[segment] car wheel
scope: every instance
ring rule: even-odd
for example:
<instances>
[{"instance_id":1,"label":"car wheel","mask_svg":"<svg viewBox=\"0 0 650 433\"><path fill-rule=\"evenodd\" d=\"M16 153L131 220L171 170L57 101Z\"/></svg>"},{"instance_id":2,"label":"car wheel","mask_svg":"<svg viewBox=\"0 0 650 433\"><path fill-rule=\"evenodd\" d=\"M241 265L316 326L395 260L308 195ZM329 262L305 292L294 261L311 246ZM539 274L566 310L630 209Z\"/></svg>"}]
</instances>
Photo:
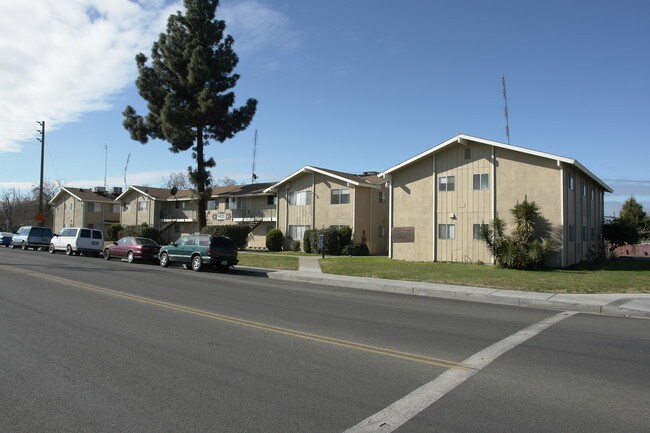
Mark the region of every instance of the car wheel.
<instances>
[{"instance_id":1,"label":"car wheel","mask_svg":"<svg viewBox=\"0 0 650 433\"><path fill-rule=\"evenodd\" d=\"M167 253L162 253L159 258L159 263L161 267L168 267L169 263L169 258Z\"/></svg>"},{"instance_id":2,"label":"car wheel","mask_svg":"<svg viewBox=\"0 0 650 433\"><path fill-rule=\"evenodd\" d=\"M199 255L197 255L192 258L191 266L193 271L200 272L203 266L202 257Z\"/></svg>"},{"instance_id":3,"label":"car wheel","mask_svg":"<svg viewBox=\"0 0 650 433\"><path fill-rule=\"evenodd\" d=\"M135 259L134 260L134 255L132 251L129 251L127 255L127 262L129 263L133 263Z\"/></svg>"},{"instance_id":4,"label":"car wheel","mask_svg":"<svg viewBox=\"0 0 650 433\"><path fill-rule=\"evenodd\" d=\"M10 246L11 249L15 249L15 244L12 242Z\"/></svg>"},{"instance_id":5,"label":"car wheel","mask_svg":"<svg viewBox=\"0 0 650 433\"><path fill-rule=\"evenodd\" d=\"M66 255L71 256L73 253L72 249L70 245L67 245L66 248Z\"/></svg>"},{"instance_id":6,"label":"car wheel","mask_svg":"<svg viewBox=\"0 0 650 433\"><path fill-rule=\"evenodd\" d=\"M56 251L54 245L52 244L51 243L49 247L49 251L51 254L55 254Z\"/></svg>"},{"instance_id":7,"label":"car wheel","mask_svg":"<svg viewBox=\"0 0 650 433\"><path fill-rule=\"evenodd\" d=\"M22 250L26 250L28 249L27 246L26 242L23 241L21 245Z\"/></svg>"},{"instance_id":8,"label":"car wheel","mask_svg":"<svg viewBox=\"0 0 650 433\"><path fill-rule=\"evenodd\" d=\"M103 252L103 256L105 260L110 260L111 258L110 251L107 247Z\"/></svg>"}]
</instances>

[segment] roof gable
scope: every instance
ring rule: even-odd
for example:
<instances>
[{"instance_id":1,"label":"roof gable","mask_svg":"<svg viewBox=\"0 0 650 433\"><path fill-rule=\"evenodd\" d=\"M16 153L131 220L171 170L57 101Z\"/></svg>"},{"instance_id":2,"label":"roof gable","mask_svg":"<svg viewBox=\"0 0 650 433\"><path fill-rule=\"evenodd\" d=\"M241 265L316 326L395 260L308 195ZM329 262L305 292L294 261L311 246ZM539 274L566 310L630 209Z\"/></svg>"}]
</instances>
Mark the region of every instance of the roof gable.
<instances>
[{"instance_id":1,"label":"roof gable","mask_svg":"<svg viewBox=\"0 0 650 433\"><path fill-rule=\"evenodd\" d=\"M375 188L377 184L368 180L375 174L365 176L348 173L312 166L305 166L278 182L265 189L264 192L272 192L278 189L283 184L304 173L318 173L328 177L342 181L352 186Z\"/></svg>"},{"instance_id":2,"label":"roof gable","mask_svg":"<svg viewBox=\"0 0 650 433\"><path fill-rule=\"evenodd\" d=\"M464 134L459 134L434 147L427 150L380 173L379 176L382 177L397 171L452 145L469 141L495 147L536 156L561 162L574 166L591 178L608 192L614 191L605 183L592 173L575 159L565 157L499 142L480 138Z\"/></svg>"}]
</instances>

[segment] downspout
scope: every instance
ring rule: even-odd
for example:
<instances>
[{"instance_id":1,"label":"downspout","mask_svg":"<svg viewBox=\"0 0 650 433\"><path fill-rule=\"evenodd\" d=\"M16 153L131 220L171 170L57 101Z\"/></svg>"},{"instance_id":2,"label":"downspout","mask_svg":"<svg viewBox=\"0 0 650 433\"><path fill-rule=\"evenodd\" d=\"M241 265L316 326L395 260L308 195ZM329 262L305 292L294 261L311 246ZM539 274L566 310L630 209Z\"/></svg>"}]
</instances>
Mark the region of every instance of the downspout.
<instances>
[{"instance_id":1,"label":"downspout","mask_svg":"<svg viewBox=\"0 0 650 433\"><path fill-rule=\"evenodd\" d=\"M392 175L388 174L384 176L389 186L388 188L389 196L389 213L388 234L388 254L389 258L393 258L392 234L393 222L393 192Z\"/></svg>"},{"instance_id":2,"label":"downspout","mask_svg":"<svg viewBox=\"0 0 650 433\"><path fill-rule=\"evenodd\" d=\"M436 172L436 157L435 152L432 156L432 213L432 261L435 262L437 261L437 233L436 229L437 225L437 200L436 189L437 185Z\"/></svg>"},{"instance_id":3,"label":"downspout","mask_svg":"<svg viewBox=\"0 0 650 433\"><path fill-rule=\"evenodd\" d=\"M497 216L497 212L496 185L497 185L496 178L496 168L497 164L496 157L496 150L495 146L491 146L491 153L492 165L491 169L492 173L491 180L492 187L491 202L491 221L495 220ZM491 262L494 266L495 262L495 257L491 255Z\"/></svg>"},{"instance_id":4,"label":"downspout","mask_svg":"<svg viewBox=\"0 0 650 433\"><path fill-rule=\"evenodd\" d=\"M565 222L565 179L564 170L563 166L559 160L557 162L558 167L560 167L560 224L562 229L561 234L561 243L560 252L561 266L563 269L566 265L566 256L565 239L568 237L564 234L567 228Z\"/></svg>"},{"instance_id":5,"label":"downspout","mask_svg":"<svg viewBox=\"0 0 650 433\"><path fill-rule=\"evenodd\" d=\"M312 172L312 229L316 229L316 223L315 219L316 213L315 211L316 207L316 197L315 188L316 184L315 177L315 172Z\"/></svg>"}]
</instances>

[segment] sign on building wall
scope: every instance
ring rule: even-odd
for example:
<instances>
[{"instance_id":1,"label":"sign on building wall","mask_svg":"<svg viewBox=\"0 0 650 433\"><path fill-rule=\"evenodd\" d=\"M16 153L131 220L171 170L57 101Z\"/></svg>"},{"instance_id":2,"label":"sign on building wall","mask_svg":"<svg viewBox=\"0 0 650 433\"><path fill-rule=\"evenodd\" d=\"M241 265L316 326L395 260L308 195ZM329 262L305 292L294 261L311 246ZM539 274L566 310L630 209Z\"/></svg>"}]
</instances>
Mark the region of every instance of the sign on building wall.
<instances>
[{"instance_id":1,"label":"sign on building wall","mask_svg":"<svg viewBox=\"0 0 650 433\"><path fill-rule=\"evenodd\" d=\"M392 227L392 243L414 243L414 227Z\"/></svg>"},{"instance_id":2,"label":"sign on building wall","mask_svg":"<svg viewBox=\"0 0 650 433\"><path fill-rule=\"evenodd\" d=\"M224 221L230 218L230 215L225 213L218 213L215 215L215 219L219 221Z\"/></svg>"}]
</instances>

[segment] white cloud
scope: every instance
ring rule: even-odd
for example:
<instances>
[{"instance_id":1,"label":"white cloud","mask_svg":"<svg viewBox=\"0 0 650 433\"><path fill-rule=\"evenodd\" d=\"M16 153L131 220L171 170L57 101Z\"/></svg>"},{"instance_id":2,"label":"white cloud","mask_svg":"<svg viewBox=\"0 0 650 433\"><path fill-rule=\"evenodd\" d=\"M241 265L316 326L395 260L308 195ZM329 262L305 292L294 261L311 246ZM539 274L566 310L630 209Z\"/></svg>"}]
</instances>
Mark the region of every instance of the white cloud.
<instances>
[{"instance_id":1,"label":"white cloud","mask_svg":"<svg viewBox=\"0 0 650 433\"><path fill-rule=\"evenodd\" d=\"M0 120L18 122L45 120L49 131L66 123L78 121L84 112L109 109L111 96L134 82L136 71L134 57L137 52L146 50L159 32L163 29L168 15L179 8L180 3L176 2L165 7L157 0L133 2L128 0L61 0L54 2L30 2L11 0L0 3L0 95ZM0 137L0 152L21 151L21 143L7 139L20 137L33 138L33 134L25 133L21 135L4 133ZM2 122L0 131L12 131L14 123Z\"/></svg>"},{"instance_id":2,"label":"white cloud","mask_svg":"<svg viewBox=\"0 0 650 433\"><path fill-rule=\"evenodd\" d=\"M0 120L0 152L21 152L21 141L35 139L36 120L45 120L48 132L64 124L79 121L83 113L111 109L111 97L134 83L137 72L134 59L137 52L149 53L152 43L164 29L169 15L183 8L181 0L71 0L46 1L1 0L0 5ZM223 5L217 10L219 19L226 19L229 32L238 37L237 48L250 53L269 48L292 48L298 43L298 35L290 29L290 22L286 16L255 1L243 1Z\"/></svg>"},{"instance_id":3,"label":"white cloud","mask_svg":"<svg viewBox=\"0 0 650 433\"><path fill-rule=\"evenodd\" d=\"M289 18L282 13L253 0L248 0L232 3L224 3L217 11L217 18L226 21L226 32L232 35L235 40L235 50L239 53L249 54L271 48L286 50L294 49L301 44L301 34L294 29Z\"/></svg>"}]
</instances>

